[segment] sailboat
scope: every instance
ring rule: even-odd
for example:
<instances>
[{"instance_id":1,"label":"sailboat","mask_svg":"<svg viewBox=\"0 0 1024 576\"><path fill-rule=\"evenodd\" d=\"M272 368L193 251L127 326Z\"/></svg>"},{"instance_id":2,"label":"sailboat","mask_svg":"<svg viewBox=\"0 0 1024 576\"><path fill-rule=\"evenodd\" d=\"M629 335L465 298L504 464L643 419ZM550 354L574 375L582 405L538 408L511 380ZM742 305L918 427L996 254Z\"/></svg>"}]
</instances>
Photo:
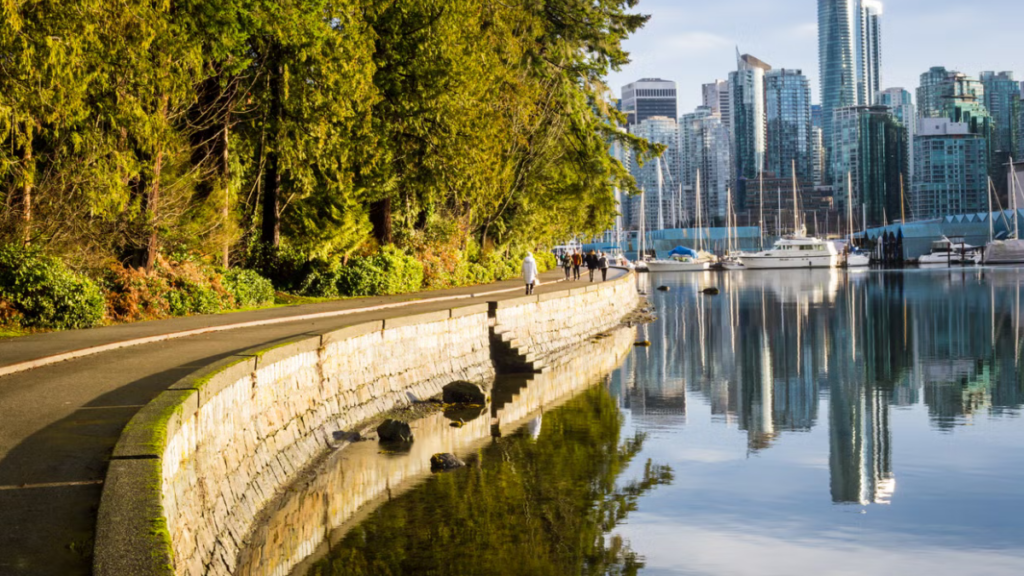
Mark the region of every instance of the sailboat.
<instances>
[{"instance_id":1,"label":"sailboat","mask_svg":"<svg viewBox=\"0 0 1024 576\"><path fill-rule=\"evenodd\" d=\"M638 242L637 259L635 265L635 269L642 272L647 271L646 256L646 230L645 219L646 209L645 198L646 192L644 188L641 188L640 203L640 212L638 238Z\"/></svg>"},{"instance_id":2,"label":"sailboat","mask_svg":"<svg viewBox=\"0 0 1024 576\"><path fill-rule=\"evenodd\" d=\"M991 265L1024 264L1024 241L1019 238L1019 219L1017 198L1019 192L1024 192L1024 190L1018 190L1020 184L1017 179L1012 158L1009 162L1008 180L1011 199L1011 209L1013 217L1013 228L1012 237L1006 240L992 240L986 247L984 257L984 264Z\"/></svg>"},{"instance_id":3,"label":"sailboat","mask_svg":"<svg viewBox=\"0 0 1024 576\"><path fill-rule=\"evenodd\" d=\"M721 267L725 270L741 270L746 268L734 250L734 243L733 239L735 227L735 217L732 205L731 189L727 195L727 222L726 231L727 239L726 256L721 261Z\"/></svg>"},{"instance_id":4,"label":"sailboat","mask_svg":"<svg viewBox=\"0 0 1024 576\"><path fill-rule=\"evenodd\" d=\"M647 262L647 267L650 272L684 272L705 271L709 269L711 263L700 258L699 252L682 247L678 247L671 252L668 259L656 259ZM698 234L698 251L701 247L702 237L700 193L700 173L698 169L696 179L696 203Z\"/></svg>"},{"instance_id":5,"label":"sailboat","mask_svg":"<svg viewBox=\"0 0 1024 576\"><path fill-rule=\"evenodd\" d=\"M838 253L833 243L814 237L807 237L805 228L801 226L795 169L793 179L794 233L779 239L771 249L753 253L744 253L739 260L749 269L825 268L835 268L838 262Z\"/></svg>"},{"instance_id":6,"label":"sailboat","mask_svg":"<svg viewBox=\"0 0 1024 576\"><path fill-rule=\"evenodd\" d=\"M849 192L847 202L850 238L849 241L849 250L846 256L846 268L861 268L870 266L870 256L869 254L854 247L854 231L853 214L852 191L852 174L848 172L848 185L847 189Z\"/></svg>"}]
</instances>

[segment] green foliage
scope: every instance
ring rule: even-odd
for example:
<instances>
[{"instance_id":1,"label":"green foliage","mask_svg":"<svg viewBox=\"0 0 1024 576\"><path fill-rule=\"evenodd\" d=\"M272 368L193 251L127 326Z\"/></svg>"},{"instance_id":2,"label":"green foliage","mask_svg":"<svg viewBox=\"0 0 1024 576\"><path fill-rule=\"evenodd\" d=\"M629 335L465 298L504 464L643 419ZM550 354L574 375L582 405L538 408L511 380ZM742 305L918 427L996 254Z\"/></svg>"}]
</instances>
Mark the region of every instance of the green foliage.
<instances>
[{"instance_id":1,"label":"green foliage","mask_svg":"<svg viewBox=\"0 0 1024 576\"><path fill-rule=\"evenodd\" d=\"M245 308L273 304L275 297L275 292L272 282L253 270L243 269L232 269L224 274L223 281L224 288L233 296L235 306Z\"/></svg>"},{"instance_id":2,"label":"green foliage","mask_svg":"<svg viewBox=\"0 0 1024 576\"><path fill-rule=\"evenodd\" d=\"M0 302L4 301L20 315L19 321L23 326L30 327L61 329L87 328L97 325L104 316L104 300L100 288L88 278L69 269L58 259L45 256L33 250L8 245L0 248Z\"/></svg>"},{"instance_id":3,"label":"green foliage","mask_svg":"<svg viewBox=\"0 0 1024 576\"><path fill-rule=\"evenodd\" d=\"M340 272L337 285L339 293L348 296L370 296L399 294L419 291L423 283L423 265L415 259L394 246L386 246L377 254L370 256L353 258Z\"/></svg>"},{"instance_id":4,"label":"green foliage","mask_svg":"<svg viewBox=\"0 0 1024 576\"><path fill-rule=\"evenodd\" d=\"M642 449L643 437L621 438L622 416L608 392L597 386L559 409L544 413L541 435L536 441L526 433L503 437L482 448L473 466L436 476L407 493L384 504L333 546L329 556L310 567L310 576L380 576L406 574L457 574L469 576L636 575L644 566L642 559L619 538L609 534L637 507L641 497L674 479L670 468L647 462L634 480L621 478Z\"/></svg>"}]
</instances>

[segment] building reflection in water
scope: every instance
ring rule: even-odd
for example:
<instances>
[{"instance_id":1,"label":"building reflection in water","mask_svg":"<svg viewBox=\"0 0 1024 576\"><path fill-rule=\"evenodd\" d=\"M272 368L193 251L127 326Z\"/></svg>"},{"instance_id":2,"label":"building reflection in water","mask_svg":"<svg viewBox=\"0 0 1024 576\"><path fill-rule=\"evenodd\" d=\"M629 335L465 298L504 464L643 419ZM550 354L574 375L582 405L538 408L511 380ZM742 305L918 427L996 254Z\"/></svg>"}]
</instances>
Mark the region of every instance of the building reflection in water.
<instances>
[{"instance_id":1,"label":"building reflection in water","mask_svg":"<svg viewBox=\"0 0 1024 576\"><path fill-rule=\"evenodd\" d=\"M923 406L936 430L950 432L980 416L1018 415L1024 400L1018 368L1020 360L1020 273L1016 270L972 270L851 273L823 270L753 271L731 274L695 274L654 277L654 285L667 284L673 291L652 294L660 320L645 329L652 346L638 351L620 370L621 402L639 428L648 430L669 429L685 422L690 393L689 409L709 410L714 421L746 431L748 455L770 448L788 433L808 432L819 424L819 405L827 412L832 501L862 505L890 503L896 487L890 423L893 412ZM705 296L700 292L711 285L721 288L721 296Z\"/></svg>"}]
</instances>

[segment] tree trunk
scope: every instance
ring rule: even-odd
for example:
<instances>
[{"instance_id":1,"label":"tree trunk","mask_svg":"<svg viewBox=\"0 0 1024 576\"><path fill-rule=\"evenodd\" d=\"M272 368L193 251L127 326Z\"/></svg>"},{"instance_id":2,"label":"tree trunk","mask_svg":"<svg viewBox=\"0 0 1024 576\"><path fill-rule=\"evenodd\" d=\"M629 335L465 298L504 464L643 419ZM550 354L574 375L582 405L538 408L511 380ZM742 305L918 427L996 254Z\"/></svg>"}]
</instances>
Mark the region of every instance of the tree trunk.
<instances>
[{"instance_id":1,"label":"tree trunk","mask_svg":"<svg viewBox=\"0 0 1024 576\"><path fill-rule=\"evenodd\" d=\"M268 121L270 125L271 141L267 147L267 160L262 201L262 216L261 239L263 243L275 247L280 244L280 171L278 150L281 143L282 85L282 70L276 47L271 52L271 63L269 75L270 108Z\"/></svg>"},{"instance_id":2,"label":"tree trunk","mask_svg":"<svg viewBox=\"0 0 1024 576\"><path fill-rule=\"evenodd\" d=\"M22 159L22 226L23 242L28 245L31 239L33 199L32 200L34 177L33 148L33 131L31 123L25 121L25 129Z\"/></svg>"},{"instance_id":3,"label":"tree trunk","mask_svg":"<svg viewBox=\"0 0 1024 576\"><path fill-rule=\"evenodd\" d=\"M392 210L390 197L371 203L370 210L370 218L373 229L374 236L381 246L393 243L392 222Z\"/></svg>"}]
</instances>

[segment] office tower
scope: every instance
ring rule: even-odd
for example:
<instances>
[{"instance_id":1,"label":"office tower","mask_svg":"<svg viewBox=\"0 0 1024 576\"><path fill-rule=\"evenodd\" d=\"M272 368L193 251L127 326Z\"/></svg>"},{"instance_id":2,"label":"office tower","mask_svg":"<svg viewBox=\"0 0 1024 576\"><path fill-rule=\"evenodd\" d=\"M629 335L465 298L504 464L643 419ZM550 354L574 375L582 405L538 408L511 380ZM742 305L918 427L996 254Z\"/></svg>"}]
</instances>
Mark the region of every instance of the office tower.
<instances>
[{"instance_id":1,"label":"office tower","mask_svg":"<svg viewBox=\"0 0 1024 576\"><path fill-rule=\"evenodd\" d=\"M800 180L810 180L813 174L811 102L811 94L809 81L800 70L779 69L768 71L765 75L766 145L766 170L778 176L792 177L794 162L797 176Z\"/></svg>"},{"instance_id":2,"label":"office tower","mask_svg":"<svg viewBox=\"0 0 1024 576\"><path fill-rule=\"evenodd\" d=\"M883 12L883 4L877 0L861 0L859 10L859 28L860 48L858 52L858 105L872 105L876 95L881 88L881 67L882 57L881 34L881 19Z\"/></svg>"},{"instance_id":3,"label":"office tower","mask_svg":"<svg viewBox=\"0 0 1024 576\"><path fill-rule=\"evenodd\" d=\"M621 110L627 117L627 121L630 126L639 124L649 118L657 116L671 118L677 118L677 91L675 82L655 78L651 79L643 79L622 87Z\"/></svg>"},{"instance_id":4,"label":"office tower","mask_svg":"<svg viewBox=\"0 0 1024 576\"><path fill-rule=\"evenodd\" d=\"M822 182L826 160L824 153L823 133L821 127L813 127L811 139L812 169L812 181L815 186L820 186Z\"/></svg>"},{"instance_id":5,"label":"office tower","mask_svg":"<svg viewBox=\"0 0 1024 576\"><path fill-rule=\"evenodd\" d=\"M719 116L724 126L731 130L730 124L731 120L731 94L728 80L716 80L712 83L702 85L703 106L710 109L713 114Z\"/></svg>"},{"instance_id":6,"label":"office tower","mask_svg":"<svg viewBox=\"0 0 1024 576\"><path fill-rule=\"evenodd\" d=\"M731 179L731 154L730 137L721 117L708 107L698 107L693 113L682 115L679 124L680 142L679 147L681 180L684 193L684 226L696 224L696 196L698 171L700 180L702 219L705 223L724 223L728 207L728 196Z\"/></svg>"},{"instance_id":7,"label":"office tower","mask_svg":"<svg viewBox=\"0 0 1024 576\"><path fill-rule=\"evenodd\" d=\"M635 157L631 161L631 171L639 187L645 191L643 204L640 196L635 196L630 199L629 214L629 228L635 230L639 228L641 211L643 211L646 230L656 230L671 226L679 210L678 189L679 144L678 125L674 118L655 116L646 119L630 127L630 133L646 139L651 143L664 145L666 149L660 159L650 159L641 166Z\"/></svg>"},{"instance_id":8,"label":"office tower","mask_svg":"<svg viewBox=\"0 0 1024 576\"><path fill-rule=\"evenodd\" d=\"M812 126L819 129L823 127L822 108L820 104L816 104L811 106L811 114Z\"/></svg>"},{"instance_id":9,"label":"office tower","mask_svg":"<svg viewBox=\"0 0 1024 576\"><path fill-rule=\"evenodd\" d=\"M913 183L910 202L915 219L938 218L947 215L974 213L987 211L987 176L986 141L983 136L972 133L966 123L956 123L947 118L921 118L915 149L914 161L917 177Z\"/></svg>"},{"instance_id":10,"label":"office tower","mask_svg":"<svg viewBox=\"0 0 1024 576\"><path fill-rule=\"evenodd\" d=\"M972 96L977 100L984 103L984 84L960 72L939 66L931 68L920 76L920 85L917 89L917 99L918 117L924 118L950 117L950 100L956 97Z\"/></svg>"},{"instance_id":11,"label":"office tower","mask_svg":"<svg viewBox=\"0 0 1024 576\"><path fill-rule=\"evenodd\" d=\"M905 131L885 106L856 106L835 110L834 121L832 167L834 196L837 209L844 213L851 202L855 209L866 208L868 226L877 226L900 219L905 211L901 207L901 175L905 186L908 161L906 154ZM852 190L848 185L848 176L852 183Z\"/></svg>"},{"instance_id":12,"label":"office tower","mask_svg":"<svg viewBox=\"0 0 1024 576\"><path fill-rule=\"evenodd\" d=\"M918 122L916 110L910 92L902 88L891 88L878 93L876 97L876 104L887 106L892 114L904 127L907 132L906 140L907 144L907 158L912 160L914 156L914 140ZM915 167L911 160L908 167L908 184L913 181Z\"/></svg>"},{"instance_id":13,"label":"office tower","mask_svg":"<svg viewBox=\"0 0 1024 576\"><path fill-rule=\"evenodd\" d=\"M1020 99L1021 103L1019 107L1017 144L1017 148L1014 159L1024 159L1024 82L1021 82Z\"/></svg>"},{"instance_id":14,"label":"office tower","mask_svg":"<svg viewBox=\"0 0 1024 576\"><path fill-rule=\"evenodd\" d=\"M1013 72L982 72L979 79L984 86L984 104L993 121L993 136L991 142L992 172L993 176L1004 172L1010 158L1015 156L1017 147L1018 126L1021 102L1020 85L1013 78ZM1006 187L997 185L1000 192L1005 192Z\"/></svg>"},{"instance_id":15,"label":"office tower","mask_svg":"<svg viewBox=\"0 0 1024 576\"><path fill-rule=\"evenodd\" d=\"M818 0L818 20L820 83L822 106L822 125L827 157L831 158L832 126L835 109L859 105L870 105L880 87L882 62L881 31L882 3L876 0ZM830 181L829 166L827 166L825 181Z\"/></svg>"},{"instance_id":16,"label":"office tower","mask_svg":"<svg viewBox=\"0 0 1024 576\"><path fill-rule=\"evenodd\" d=\"M765 87L765 75L772 67L751 55L738 56L737 70L730 75L732 118L731 123L733 144L732 151L733 173L736 181L735 190L735 197L738 202L737 210L745 210L746 181L757 177L765 167L766 140Z\"/></svg>"}]
</instances>

